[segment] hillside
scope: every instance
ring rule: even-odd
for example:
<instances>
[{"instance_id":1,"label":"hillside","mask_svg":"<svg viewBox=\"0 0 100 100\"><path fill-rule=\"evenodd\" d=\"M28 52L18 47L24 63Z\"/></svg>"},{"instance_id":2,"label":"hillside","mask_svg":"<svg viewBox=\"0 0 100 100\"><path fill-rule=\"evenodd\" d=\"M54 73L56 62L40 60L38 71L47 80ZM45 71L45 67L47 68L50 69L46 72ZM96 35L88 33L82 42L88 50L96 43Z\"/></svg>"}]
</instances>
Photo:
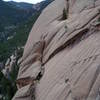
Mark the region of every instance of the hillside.
<instances>
[{"instance_id":1,"label":"hillside","mask_svg":"<svg viewBox=\"0 0 100 100\"><path fill-rule=\"evenodd\" d=\"M18 90L12 100L100 100L100 0L54 0L49 6L45 8L34 25L32 29L28 38L28 40L25 46L23 55L20 61L20 67L18 75L16 82Z\"/></svg>"},{"instance_id":2,"label":"hillside","mask_svg":"<svg viewBox=\"0 0 100 100\"><path fill-rule=\"evenodd\" d=\"M21 22L27 19L29 14L25 10L22 10L12 7L11 5L9 5L9 3L5 2L4 1L0 0L0 18L1 20L0 20L0 24L2 27L4 27L4 28L10 25L15 25L18 24L19 22ZM3 21L3 22L2 21ZM5 25L6 24L6 25ZM5 27L4 26L5 26Z\"/></svg>"},{"instance_id":3,"label":"hillside","mask_svg":"<svg viewBox=\"0 0 100 100\"><path fill-rule=\"evenodd\" d=\"M37 19L41 12L43 8L44 7L45 7L50 3L49 1L47 5L47 2L48 1L44 1L43 1L44 3L41 2L37 7L41 8L38 10L37 10L33 8L33 4L24 3L20 2L22 3L10 2L5 2L1 0L0 3L0 20L1 18L0 23L0 49L1 47L0 52L0 62L7 60L7 59L16 48L20 46L24 46L27 40L28 35L36 19ZM15 6L19 5L24 8L17 7ZM32 8L30 9L26 8L28 7ZM44 6L43 7L39 6L42 5ZM46 2L46 6L45 4L45 2ZM21 6L22 5L24 6Z\"/></svg>"},{"instance_id":4,"label":"hillside","mask_svg":"<svg viewBox=\"0 0 100 100\"><path fill-rule=\"evenodd\" d=\"M9 2L5 2L1 0L0 1L0 42L2 42L6 40L7 40L8 37L13 35L16 34L12 31L15 30L16 27L20 25L18 24L21 24L25 22L25 21L29 19L29 17L31 17L34 12L35 14L36 10L33 10L33 12L30 10L26 11L28 10L20 9L18 8L13 5L13 7L11 3L10 5Z\"/></svg>"},{"instance_id":5,"label":"hillside","mask_svg":"<svg viewBox=\"0 0 100 100\"><path fill-rule=\"evenodd\" d=\"M48 0L46 0L37 4L32 4L21 2L19 3L11 1L7 2L0 0L0 20L1 18L0 23L0 33L4 32L5 31L9 31L7 30L15 28L18 24L25 22L24 21L28 20L28 18L38 11L42 11L49 3L52 3L50 2L54 0L50 0L48 3Z\"/></svg>"},{"instance_id":6,"label":"hillside","mask_svg":"<svg viewBox=\"0 0 100 100\"><path fill-rule=\"evenodd\" d=\"M35 13L33 7L31 10L24 6L24 8L16 7L16 5L13 5L17 2L14 2L12 5L11 2L8 2L0 1L1 13L0 11L1 16L5 16L4 19L4 20L8 21L5 23L4 24L2 20L1 23L0 30L0 100L11 100L15 93L16 93L17 89L16 84L16 80L18 72L19 67L18 60L22 57L23 49L28 37L30 31L35 22L41 13L41 10L42 12L43 8L39 7L41 5L35 6L39 8L39 10L35 10ZM19 14L22 10L22 15L24 14L23 12L23 8L25 12L28 11L28 12L32 11L30 16L29 14L27 17L28 18L22 19L24 18L20 18L21 20L22 21L18 20L17 23L18 24L14 24L16 17L16 16L20 16L21 17L21 15L16 15ZM12 20L12 15L11 17L7 15L10 15L14 13L12 12L17 10L18 12L15 16L14 15ZM30 6L30 4L25 3L25 5L26 5ZM44 7L47 6L47 2L45 6L44 4ZM11 20L7 20L9 19L9 17L11 18ZM46 0L44 3L45 4ZM23 4L22 2L21 5ZM7 9L7 13L6 11Z\"/></svg>"},{"instance_id":7,"label":"hillside","mask_svg":"<svg viewBox=\"0 0 100 100\"><path fill-rule=\"evenodd\" d=\"M8 1L10 2L8 2L10 6L12 3L12 6L17 8L25 10L29 10L32 9L33 11L37 9L33 9L33 4L22 2L18 3L20 2Z\"/></svg>"},{"instance_id":8,"label":"hillside","mask_svg":"<svg viewBox=\"0 0 100 100\"><path fill-rule=\"evenodd\" d=\"M32 16L26 21L22 24L15 28L12 32L15 33L17 33L12 35L13 36L8 37L6 41L2 42L0 42L0 49L1 47L0 52L0 61L4 61L12 54L14 50L18 47L24 46L27 40L27 38L32 27L34 23L38 17L40 13L36 13Z\"/></svg>"}]
</instances>

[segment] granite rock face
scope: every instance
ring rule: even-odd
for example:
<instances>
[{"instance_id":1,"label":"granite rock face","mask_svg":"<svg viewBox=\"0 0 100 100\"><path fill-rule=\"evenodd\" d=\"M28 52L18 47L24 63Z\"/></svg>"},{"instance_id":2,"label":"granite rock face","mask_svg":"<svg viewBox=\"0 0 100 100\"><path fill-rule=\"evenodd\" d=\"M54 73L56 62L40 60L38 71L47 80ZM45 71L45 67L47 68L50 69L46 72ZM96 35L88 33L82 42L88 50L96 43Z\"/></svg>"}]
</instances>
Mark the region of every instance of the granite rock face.
<instances>
[{"instance_id":1,"label":"granite rock face","mask_svg":"<svg viewBox=\"0 0 100 100\"><path fill-rule=\"evenodd\" d=\"M32 29L25 47L23 56L20 62L20 68L17 81L18 88L19 88L13 99L14 100L100 100L100 0L55 0L43 11L38 19ZM62 20L63 11L64 7L66 9L67 7L68 15L68 19Z\"/></svg>"}]
</instances>

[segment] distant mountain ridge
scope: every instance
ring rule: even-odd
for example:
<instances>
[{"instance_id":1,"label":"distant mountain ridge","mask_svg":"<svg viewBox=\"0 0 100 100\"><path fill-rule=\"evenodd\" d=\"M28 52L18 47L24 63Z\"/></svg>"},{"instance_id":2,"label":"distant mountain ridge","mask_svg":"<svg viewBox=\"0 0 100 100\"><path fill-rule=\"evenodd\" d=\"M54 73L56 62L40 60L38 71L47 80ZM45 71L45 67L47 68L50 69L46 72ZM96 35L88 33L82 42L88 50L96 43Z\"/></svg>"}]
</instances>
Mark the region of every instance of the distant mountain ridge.
<instances>
[{"instance_id":1,"label":"distant mountain ridge","mask_svg":"<svg viewBox=\"0 0 100 100\"><path fill-rule=\"evenodd\" d=\"M10 1L8 2L11 6L12 5L20 9L28 10L33 9L34 9L33 6L34 5L30 3L20 2Z\"/></svg>"},{"instance_id":2,"label":"distant mountain ridge","mask_svg":"<svg viewBox=\"0 0 100 100\"><path fill-rule=\"evenodd\" d=\"M48 3L48 0L46 0L36 4L32 4L23 2L20 2L20 3L12 1L6 2L2 0L0 0L0 40L4 38L5 38L5 34L6 34L10 33L8 31L8 29L11 30L11 28L14 28L18 25L22 23L25 23L23 22L29 19L29 17L31 17L34 13L38 12L40 12L53 0L50 0ZM8 32L5 32L6 31Z\"/></svg>"},{"instance_id":3,"label":"distant mountain ridge","mask_svg":"<svg viewBox=\"0 0 100 100\"><path fill-rule=\"evenodd\" d=\"M12 50L7 48L16 48L14 47L19 46L19 44L24 46L24 45L26 42L28 35L29 32L32 26L40 14L43 9L44 8L49 4L48 0L44 1L42 1L42 2L35 5L35 4L22 3L18 3L24 6L21 8L20 6L16 6L17 3L15 2L6 2L2 0L0 0L0 59L4 59L3 60L9 56L8 53L10 52L11 54ZM13 42L9 43L8 43L8 40ZM30 9L31 8L33 9Z\"/></svg>"},{"instance_id":4,"label":"distant mountain ridge","mask_svg":"<svg viewBox=\"0 0 100 100\"><path fill-rule=\"evenodd\" d=\"M26 11L21 9L16 9L18 8L14 7L7 2L5 2L1 0L0 1L0 25L3 27L5 27L5 25L8 26L17 24L25 20L27 20L28 16L29 16L31 15L32 14Z\"/></svg>"},{"instance_id":5,"label":"distant mountain ridge","mask_svg":"<svg viewBox=\"0 0 100 100\"><path fill-rule=\"evenodd\" d=\"M47 5L53 1L54 0L44 0L36 4L27 3L25 2L18 2L12 1L8 1L9 4L11 4L16 7L20 9L26 10L30 10L30 9L38 11L44 9Z\"/></svg>"},{"instance_id":6,"label":"distant mountain ridge","mask_svg":"<svg viewBox=\"0 0 100 100\"><path fill-rule=\"evenodd\" d=\"M46 0L36 4L32 4L23 2L20 2L20 3L12 1L6 2L2 0L0 0L0 20L1 18L0 23L0 27L6 27L5 26L5 22L7 27L7 24L9 26L10 25L14 25L24 21L24 20L28 20L26 19L34 13L38 11L42 11L47 5L53 1L54 0ZM2 21L3 19L3 23ZM1 28L0 29L1 31Z\"/></svg>"}]
</instances>

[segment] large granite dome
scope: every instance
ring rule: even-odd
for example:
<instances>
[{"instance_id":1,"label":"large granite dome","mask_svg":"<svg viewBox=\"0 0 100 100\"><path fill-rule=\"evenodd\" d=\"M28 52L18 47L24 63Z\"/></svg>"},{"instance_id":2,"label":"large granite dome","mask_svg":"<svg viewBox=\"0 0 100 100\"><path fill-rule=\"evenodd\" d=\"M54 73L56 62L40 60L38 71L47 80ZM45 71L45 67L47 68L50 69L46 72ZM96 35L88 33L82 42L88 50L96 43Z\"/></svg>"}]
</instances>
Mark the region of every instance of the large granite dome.
<instances>
[{"instance_id":1,"label":"large granite dome","mask_svg":"<svg viewBox=\"0 0 100 100\"><path fill-rule=\"evenodd\" d=\"M32 29L25 47L23 56L21 61L20 62L20 68L18 76L17 84L19 89L13 99L14 100L69 100L100 100L100 0L55 0L43 11L38 19ZM67 14L68 18L66 19L62 19L63 11L64 8L67 9Z\"/></svg>"}]
</instances>

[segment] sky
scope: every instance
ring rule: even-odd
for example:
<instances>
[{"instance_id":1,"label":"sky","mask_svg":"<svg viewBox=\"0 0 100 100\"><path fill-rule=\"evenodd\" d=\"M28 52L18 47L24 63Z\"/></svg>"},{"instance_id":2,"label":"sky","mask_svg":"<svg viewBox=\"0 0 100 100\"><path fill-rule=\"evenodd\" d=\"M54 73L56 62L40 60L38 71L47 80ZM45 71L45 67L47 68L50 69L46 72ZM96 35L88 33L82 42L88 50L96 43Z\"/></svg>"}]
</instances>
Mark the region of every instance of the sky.
<instances>
[{"instance_id":1,"label":"sky","mask_svg":"<svg viewBox=\"0 0 100 100\"><path fill-rule=\"evenodd\" d=\"M22 2L26 2L35 4L44 0L3 0L6 1L11 1Z\"/></svg>"}]
</instances>

